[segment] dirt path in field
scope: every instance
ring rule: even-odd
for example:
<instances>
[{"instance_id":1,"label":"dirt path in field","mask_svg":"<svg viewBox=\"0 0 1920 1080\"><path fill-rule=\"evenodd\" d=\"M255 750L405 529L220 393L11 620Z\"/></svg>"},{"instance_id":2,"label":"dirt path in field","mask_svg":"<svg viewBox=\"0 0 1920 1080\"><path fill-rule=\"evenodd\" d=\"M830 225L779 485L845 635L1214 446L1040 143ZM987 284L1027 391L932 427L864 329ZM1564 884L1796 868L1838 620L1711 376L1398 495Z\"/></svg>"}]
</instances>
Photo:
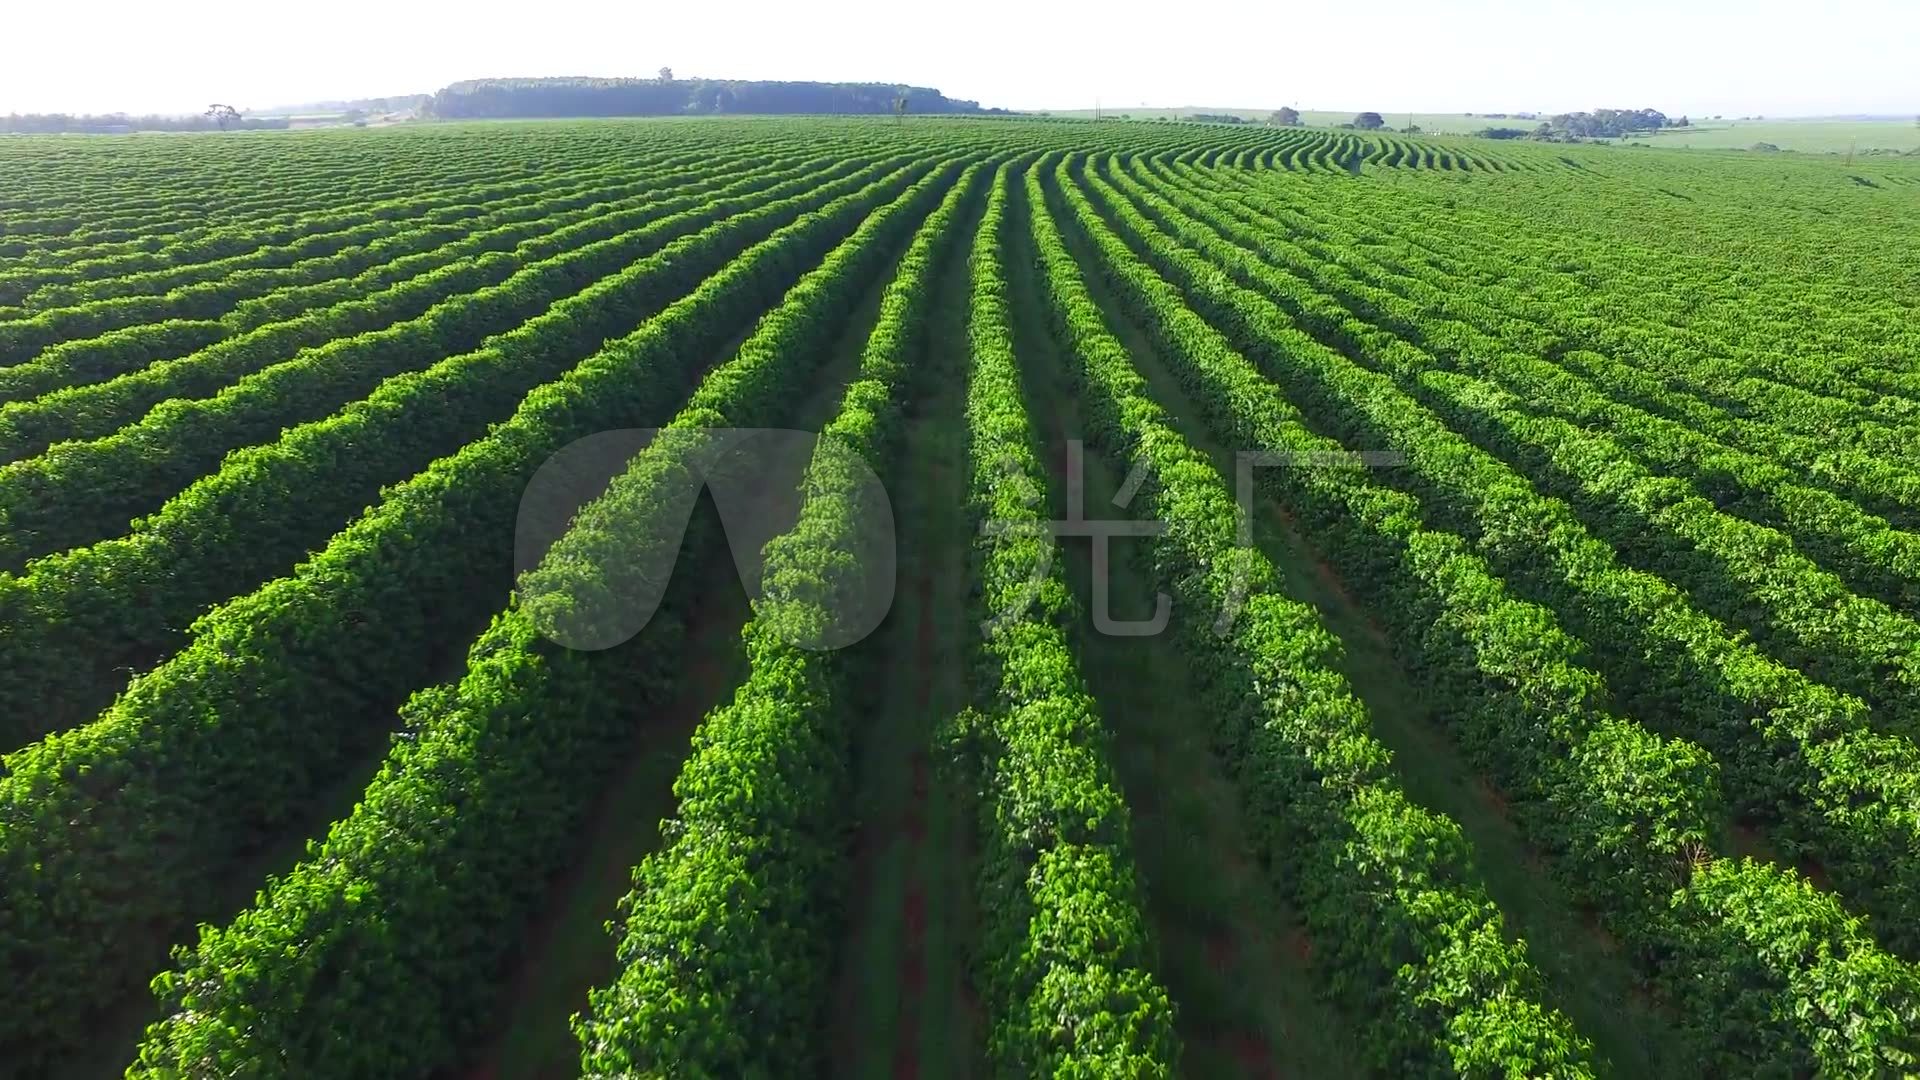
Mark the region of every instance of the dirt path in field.
<instances>
[{"instance_id":1,"label":"dirt path in field","mask_svg":"<svg viewBox=\"0 0 1920 1080\"><path fill-rule=\"evenodd\" d=\"M899 586L887 621L859 648L866 677L865 723L856 740L856 817L849 919L837 958L835 1005L830 1023L829 1075L867 1080L970 1077L984 1036L967 992L964 950L972 935L971 803L932 758L937 727L965 703L965 640L968 540L965 518L963 430L967 244L982 204L965 216L961 238L939 271L929 327L896 461L887 472L899 541Z\"/></svg>"},{"instance_id":2,"label":"dirt path in field","mask_svg":"<svg viewBox=\"0 0 1920 1080\"><path fill-rule=\"evenodd\" d=\"M1625 1075L1669 1075L1681 1046L1672 1019L1642 993L1629 957L1581 911L1554 879L1540 853L1522 837L1498 788L1486 782L1453 742L1434 709L1431 691L1413 676L1396 651L1395 642L1279 501L1263 491L1254 501L1255 541L1282 574L1286 594L1313 606L1343 644L1342 672L1366 706L1376 736L1394 752L1398 779L1414 802L1454 819L1472 843L1483 883L1505 916L1509 935L1526 939L1530 958L1547 978L1554 1001ZM1228 476L1233 466L1233 451L1211 436L1202 407L1188 396L1166 360L1102 289L1095 294L1176 428ZM1086 266L1094 257L1072 237L1070 244Z\"/></svg>"},{"instance_id":3,"label":"dirt path in field","mask_svg":"<svg viewBox=\"0 0 1920 1080\"><path fill-rule=\"evenodd\" d=\"M663 710L648 711L627 748L620 770L599 797L582 837L583 852L549 888L537 918L523 932L519 963L508 977L500 1036L477 1056L477 1064L464 1074L472 1080L571 1076L577 1074L579 1050L566 1021L569 1015L586 1007L586 990L607 984L616 974L614 941L602 924L615 916L615 904L631 887L631 868L659 846L659 822L674 811L671 787L699 721L726 697L745 672L737 633L751 612L729 561L707 570L699 604L690 611L683 682L673 702Z\"/></svg>"},{"instance_id":4,"label":"dirt path in field","mask_svg":"<svg viewBox=\"0 0 1920 1080\"><path fill-rule=\"evenodd\" d=\"M900 983L902 994L892 1073L895 1080L916 1080L919 1075L919 1031L922 1000L926 991L926 956L927 910L926 881L917 874L909 882L903 905ZM936 653L933 580L923 565L915 576L914 593L918 605L913 670L917 705L924 715L933 705L936 674ZM910 790L902 821L903 841L917 851L923 849L927 838L926 812L930 789L930 759L926 749L917 749L910 755Z\"/></svg>"},{"instance_id":5,"label":"dirt path in field","mask_svg":"<svg viewBox=\"0 0 1920 1080\"><path fill-rule=\"evenodd\" d=\"M1297 919L1269 885L1253 857L1236 789L1212 754L1205 725L1196 721L1187 667L1171 628L1158 638L1115 638L1088 632L1077 642L1082 671L1113 737L1114 766L1131 813L1133 845L1159 960L1156 971L1179 1009L1177 1024L1185 1049L1184 1073L1194 1077L1338 1076L1351 1074L1354 1054L1345 1023L1321 1003ZM1015 342L1054 490L1054 510L1063 511L1067 440L1085 431L1064 350L1050 336L1030 238L1017 227L1010 254ZM1152 612L1157 586L1137 562L1139 540L1116 540L1109 583L1115 619L1141 618ZM1094 446L1084 453L1085 508L1088 518L1128 516L1110 502L1121 478ZM1090 606L1091 544L1070 538L1061 544L1070 582L1084 607Z\"/></svg>"},{"instance_id":6,"label":"dirt path in field","mask_svg":"<svg viewBox=\"0 0 1920 1080\"><path fill-rule=\"evenodd\" d=\"M631 889L631 869L659 844L659 821L674 811L672 789L696 726L711 709L725 702L747 671L738 636L752 609L733 560L724 548L705 553L699 583L688 594L689 649L684 684L670 709L648 715L619 774L605 791L583 835L583 853L549 889L548 898L526 934L519 964L512 974L498 1038L475 1057L475 1064L462 1074L472 1080L529 1080L578 1075L579 1048L567 1020L587 1005L587 991L615 978L615 942L603 925L617 914L617 901ZM836 415L847 384L858 376L860 355L878 317L880 296L894 269L888 266L853 311L820 364L813 390L782 419L796 430L819 431ZM805 462L795 461L754 477L767 503L787 508ZM749 325L716 356L716 364L731 356L752 331ZM698 513L713 513L710 497L703 495ZM694 565L693 552L683 552L681 565Z\"/></svg>"}]
</instances>

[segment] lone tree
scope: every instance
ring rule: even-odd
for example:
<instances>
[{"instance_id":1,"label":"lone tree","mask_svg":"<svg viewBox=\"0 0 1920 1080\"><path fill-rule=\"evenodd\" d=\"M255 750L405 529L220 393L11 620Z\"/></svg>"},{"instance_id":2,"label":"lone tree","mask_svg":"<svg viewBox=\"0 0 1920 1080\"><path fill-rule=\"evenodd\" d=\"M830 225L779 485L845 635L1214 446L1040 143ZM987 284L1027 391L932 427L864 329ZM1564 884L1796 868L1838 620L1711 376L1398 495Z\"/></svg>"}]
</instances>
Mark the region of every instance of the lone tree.
<instances>
[{"instance_id":1,"label":"lone tree","mask_svg":"<svg viewBox=\"0 0 1920 1080\"><path fill-rule=\"evenodd\" d=\"M224 131L240 119L240 111L229 105L216 103L209 106L205 111L205 115Z\"/></svg>"},{"instance_id":2,"label":"lone tree","mask_svg":"<svg viewBox=\"0 0 1920 1080\"><path fill-rule=\"evenodd\" d=\"M908 95L903 93L895 96L892 103L893 113L897 122L903 122L908 111L909 103Z\"/></svg>"},{"instance_id":3,"label":"lone tree","mask_svg":"<svg viewBox=\"0 0 1920 1080\"><path fill-rule=\"evenodd\" d=\"M1377 130L1385 125L1384 118L1377 112L1369 111L1360 113L1354 118L1353 125L1356 129L1366 130Z\"/></svg>"},{"instance_id":4,"label":"lone tree","mask_svg":"<svg viewBox=\"0 0 1920 1080\"><path fill-rule=\"evenodd\" d=\"M661 82L672 82L674 78L671 67L664 66L658 70L658 77Z\"/></svg>"},{"instance_id":5,"label":"lone tree","mask_svg":"<svg viewBox=\"0 0 1920 1080\"><path fill-rule=\"evenodd\" d=\"M1289 127L1302 125L1302 119L1299 111L1291 107L1283 107L1269 114L1268 121L1269 125Z\"/></svg>"}]
</instances>

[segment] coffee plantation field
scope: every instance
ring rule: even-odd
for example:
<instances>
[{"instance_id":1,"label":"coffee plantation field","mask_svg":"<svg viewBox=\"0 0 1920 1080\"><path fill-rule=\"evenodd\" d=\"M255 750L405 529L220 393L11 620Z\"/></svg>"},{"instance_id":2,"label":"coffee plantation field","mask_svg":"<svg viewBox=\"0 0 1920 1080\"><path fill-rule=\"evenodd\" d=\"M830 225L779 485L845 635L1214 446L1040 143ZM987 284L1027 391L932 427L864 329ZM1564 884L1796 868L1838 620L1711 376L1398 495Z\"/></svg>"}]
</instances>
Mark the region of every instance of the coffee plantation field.
<instances>
[{"instance_id":1,"label":"coffee plantation field","mask_svg":"<svg viewBox=\"0 0 1920 1080\"><path fill-rule=\"evenodd\" d=\"M1920 1072L1920 473L1920 164L1238 126L918 116L418 125L373 131L0 139L0 1075L169 1077L1893 1076ZM821 433L818 443L699 490L742 429ZM606 468L565 457L583 438L641 428ZM740 506L786 502L782 526L745 540ZM876 582L890 602L828 649ZM891 521L891 563L874 556L873 521Z\"/></svg>"}]
</instances>

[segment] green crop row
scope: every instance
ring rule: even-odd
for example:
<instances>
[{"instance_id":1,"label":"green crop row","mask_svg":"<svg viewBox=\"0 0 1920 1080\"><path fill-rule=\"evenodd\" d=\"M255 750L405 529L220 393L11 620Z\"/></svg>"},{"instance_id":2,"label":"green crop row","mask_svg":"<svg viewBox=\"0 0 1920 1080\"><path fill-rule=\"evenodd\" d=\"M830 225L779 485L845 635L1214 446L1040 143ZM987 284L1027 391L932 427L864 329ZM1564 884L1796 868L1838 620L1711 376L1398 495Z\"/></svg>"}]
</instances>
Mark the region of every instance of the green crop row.
<instances>
[{"instance_id":1,"label":"green crop row","mask_svg":"<svg viewBox=\"0 0 1920 1080\"><path fill-rule=\"evenodd\" d=\"M1392 382L1291 327L1282 335L1243 320L1261 305L1288 320L1312 326L1320 309L1382 360L1409 348L1352 317L1320 307L1325 298L1216 239L1200 242L1214 278L1243 275L1263 286L1254 303L1216 309L1237 342L1281 370L1337 432L1408 450L1409 476L1432 501L1431 512L1463 528L1481 553L1518 588L1547 602L1590 647L1626 707L1710 748L1725 767L1731 801L1743 811L1783 819L1787 832L1820 858L1849 897L1879 919L1875 930L1904 951L1911 949L1920 917L1911 883L1920 862L1920 810L1913 809L1920 773L1897 762L1920 764L1920 752L1908 738L1876 733L1865 705L1773 660L1691 605L1682 591L1662 577L1627 567L1612 547L1592 535L1564 504L1545 499L1522 477L1451 429ZM1222 295L1248 295L1230 286Z\"/></svg>"},{"instance_id":2,"label":"green crop row","mask_svg":"<svg viewBox=\"0 0 1920 1080\"><path fill-rule=\"evenodd\" d=\"M285 428L323 416L367 395L388 379L482 347L489 338L536 322L557 303L656 253L673 241L762 206L840 179L854 166L845 161L797 176L781 168L753 174L712 193L650 203L646 213L603 215L569 228L556 255L534 258L545 245L460 261L360 304L330 310L322 319L335 331L287 361L260 354L270 337L246 338L193 365L171 365L168 371L209 377L220 367L240 377L210 397L168 396L138 422L92 441L59 443L41 455L0 468L0 520L8 541L0 544L0 568L16 570L32 558L117 534L131 518L152 510L211 470L233 449L269 441ZM115 399L143 399L165 393L164 378L118 380L14 412L16 416L60 417L62 403L84 397L100 411L124 413ZM355 329L370 320L377 328Z\"/></svg>"},{"instance_id":3,"label":"green crop row","mask_svg":"<svg viewBox=\"0 0 1920 1080\"><path fill-rule=\"evenodd\" d=\"M238 304L290 286L308 285L356 274L383 262L383 248L371 243L418 227L420 213L451 202L470 214L481 208L473 198L500 197L501 193L484 189L444 195L429 204L399 203L358 214L369 219L334 231L304 234L286 249L299 256L282 264L243 268L218 279L190 281L155 292L75 297L69 304L22 309L19 317L0 321L0 367L32 361L44 348L121 328L173 319L213 320L229 313ZM508 188L508 193L540 195L541 185L523 181ZM46 300L58 299L55 294L44 293Z\"/></svg>"},{"instance_id":4,"label":"green crop row","mask_svg":"<svg viewBox=\"0 0 1920 1080\"><path fill-rule=\"evenodd\" d=\"M904 160L894 159L822 185L807 177L769 188L766 193L713 204L659 224L681 233L738 210L632 264L628 260L656 245L615 239L562 256L560 264L531 270L492 301L513 311L535 312L556 295L592 283L474 351L455 354L421 371L397 375L339 413L298 426L221 462L228 444L216 442L210 458L217 470L189 486L124 536L36 560L20 577L0 576L0 611L6 612L14 632L0 642L0 669L18 673L7 689L17 696L15 743L77 723L110 701L116 671L141 671L175 649L195 614L284 571L392 483L481 435L529 392L687 291L774 229L839 194L856 189ZM253 411L298 408L292 389L306 380L323 386L341 356L370 365L383 335L342 341L250 379L210 403L232 407L241 426ZM473 303L453 303L441 325L426 328L445 334L486 313ZM141 439L105 444L126 451L127 471L138 473ZM222 415L182 401L159 411L161 416ZM179 444L188 448L214 424L203 423ZM251 428L270 439L279 420ZM191 481L194 458L175 480ZM415 353L402 347L386 354L405 358Z\"/></svg>"},{"instance_id":5,"label":"green crop row","mask_svg":"<svg viewBox=\"0 0 1920 1080\"><path fill-rule=\"evenodd\" d=\"M1461 370L1479 369L1486 357L1500 360L1484 369L1535 411L1544 410L1582 424L1603 424L1616 442L1662 470L1685 476L1727 511L1777 527L1857 589L1902 610L1920 609L1920 535L1901 530L1843 497L1805 482L1789 465L1822 452L1807 446L1788 447L1796 437L1774 430L1766 457L1739 449L1727 441L1729 414L1673 391L1638 370L1604 355L1578 350L1563 351L1558 364L1536 356L1547 348L1514 318L1415 276L1393 274L1359 254L1363 247L1298 246L1271 230L1285 228L1286 219L1267 212L1274 204L1236 193L1187 209L1220 228L1234 218L1259 231L1256 249L1266 259L1314 282L1356 313L1435 351ZM1150 184L1154 179L1135 168L1135 177ZM1630 403L1646 399L1658 412ZM1226 194L1209 183L1208 194ZM1626 387L1621 400L1608 396Z\"/></svg>"},{"instance_id":6,"label":"green crop row","mask_svg":"<svg viewBox=\"0 0 1920 1080\"><path fill-rule=\"evenodd\" d=\"M55 1052L85 1035L90 1010L112 1000L112 991L158 967L157 931L170 936L206 911L208 881L296 821L315 792L384 729L384 719L445 660L448 643L471 640L512 578L512 547L519 497L541 464L561 447L590 433L663 421L682 390L751 313L778 298L809 264L930 166L921 160L808 213L809 197L785 202L798 217L732 261L640 328L526 397L513 417L398 487L295 571L198 619L188 648L133 684L101 719L8 755L0 789L0 876L12 901L0 932L0 967L23 974L0 988L1 1046L15 1061ZM360 412L333 418L250 470L281 499L309 495L341 461L338 446L379 447L353 435L387 413ZM577 311L584 323L596 315L590 304Z\"/></svg>"},{"instance_id":7,"label":"green crop row","mask_svg":"<svg viewBox=\"0 0 1920 1080\"><path fill-rule=\"evenodd\" d=\"M837 651L818 651L819 634L849 616L843 605L861 588L861 518L876 511L864 461L877 464L897 431L897 407L930 302L933 276L953 237L979 168L955 184L951 164L922 185L925 194L947 194L920 228L886 291L856 379L807 466L799 521L767 546L762 596L742 636L750 670L731 700L705 716L675 784L678 809L663 827L668 843L640 863L615 925L619 969L611 983L590 992L588 1011L574 1020L584 1075L767 1076L813 1072L823 1050L818 1038L832 972L831 949L839 902L851 745L846 659ZM924 195L868 220L856 237L793 290L787 306L764 321L736 358L707 381L682 413L609 489L604 519L589 518L555 547L554 558L523 581L531 618L557 632L622 618L653 559L631 552L638 534L672 543L672 533L645 523L677 500L667 493L726 456L728 436L713 429L763 425L810 386L809 366L897 247L896 237L924 212ZM588 579L575 566L597 568Z\"/></svg>"},{"instance_id":8,"label":"green crop row","mask_svg":"<svg viewBox=\"0 0 1920 1080\"><path fill-rule=\"evenodd\" d=\"M603 498L589 504L521 591L526 601L501 612L469 650L467 672L457 683L418 693L404 712L408 737L397 741L354 815L333 826L325 843L227 928L203 930L197 949L182 952L183 970L156 980L169 1016L150 1030L135 1076L280 1068L311 1075L415 1075L456 1064L492 1014L517 930L542 895L544 879L559 869L610 758L636 724L671 698L677 619L608 654L583 652L555 644L541 624L543 604L590 595L642 536L680 547L669 519L677 502L656 487L676 480L678 441L663 434L638 456ZM773 420L808 378L807 361L832 334L832 314L865 289L891 255L894 242L951 179L951 169L932 173L873 215L791 291L733 359L710 375L676 422L750 424ZM758 365L770 373L756 385L744 373ZM357 900L368 893L383 898L377 909Z\"/></svg>"},{"instance_id":9,"label":"green crop row","mask_svg":"<svg viewBox=\"0 0 1920 1080\"><path fill-rule=\"evenodd\" d=\"M966 412L977 604L974 612L988 632L978 647L973 692L980 709L954 732L964 771L981 792L980 944L983 991L989 1017L988 1058L997 1075L1171 1077L1180 1063L1173 1004L1156 977L1131 851L1126 807L1110 763L1111 747L1095 703L1080 679L1070 640L1079 613L1055 558L1057 541L1043 524L1047 485L1014 351L1006 249L1007 210L1030 157L1001 170L972 246Z\"/></svg>"},{"instance_id":10,"label":"green crop row","mask_svg":"<svg viewBox=\"0 0 1920 1080\"><path fill-rule=\"evenodd\" d=\"M19 269L0 277L0 302L14 303L43 284L137 273L241 255L264 244L283 243L369 211L393 219L408 217L407 205L442 192L480 185L513 185L518 191L533 192L544 186L541 179L529 176L523 148L502 147L497 158L468 151L434 159L408 154L403 168L382 167L378 160L336 161L326 168L312 162L304 172L284 161L250 169L225 182L198 160L189 171L188 189L172 191L56 239L29 239L0 227L8 245L18 245ZM562 159L556 174L674 151L668 147L628 147L625 152L601 153L581 145ZM116 184L140 183L135 175L116 176ZM118 156L119 168L126 168L130 155ZM679 146L681 156L694 148Z\"/></svg>"},{"instance_id":11,"label":"green crop row","mask_svg":"<svg viewBox=\"0 0 1920 1080\"><path fill-rule=\"evenodd\" d=\"M1720 832L1717 768L1699 747L1660 738L1607 712L1608 687L1578 661L1580 642L1559 629L1553 611L1519 602L1466 541L1426 529L1418 500L1375 483L1363 469L1265 469L1263 479L1329 535L1326 548L1430 674L1463 744L1527 810L1517 815L1539 848L1558 855L1556 869L1646 958L1669 993L1690 1007L1685 1018L1713 1071L1826 1069L1849 1075L1910 1062L1919 1046L1920 974L1879 948L1860 922L1827 897L1812 905L1798 876L1760 863L1721 872L1761 883L1746 905L1722 909L1749 920L1738 927L1689 920L1697 861L1710 860ZM1070 182L1079 222L1101 250L1117 287L1185 294L1225 335L1184 307L1162 307L1177 321L1156 326L1156 339L1221 426L1244 446L1326 453L1341 445L1309 431L1305 421L1233 346L1241 345L1322 417L1350 396L1393 420L1349 433L1403 451L1406 471L1461 465L1463 441L1371 375L1308 337L1267 296L1239 287L1216 265L1174 243L1095 175L1087 183L1127 239L1116 234ZM1755 950L1749 945L1797 918L1820 947L1817 951ZM1765 1033L1723 1027L1721 1016L1773 1016ZM1594 579L1634 580L1630 572L1593 567ZM1531 545L1564 533L1527 528ZM1510 517L1515 529L1536 521L1532 514ZM1657 961L1685 956L1690 968ZM1488 493L1524 494L1509 484Z\"/></svg>"},{"instance_id":12,"label":"green crop row","mask_svg":"<svg viewBox=\"0 0 1920 1080\"><path fill-rule=\"evenodd\" d=\"M239 304L217 320L170 320L122 329L50 347L31 362L0 369L0 401L25 401L63 388L105 381L160 361L182 357L215 342L263 331L273 335L284 353L327 340L300 335L317 321L300 317L321 309L373 298L369 295L468 256L490 251L511 250L599 215L633 210L641 200L685 187L690 191L730 180L712 161L682 170L651 172L623 183L592 185L498 207L453 225L425 223L377 243L381 263L351 276L282 288ZM34 442L24 442L18 429L27 416L1 412L9 432L5 453L11 458L35 451L47 442L102 433L139 416L121 411L92 412L85 395L42 403L62 416L78 413L88 422L67 429L44 419ZM194 331L204 339L188 348L168 348L167 333L175 328ZM147 398L129 408L150 407L160 399Z\"/></svg>"},{"instance_id":13,"label":"green crop row","mask_svg":"<svg viewBox=\"0 0 1920 1080\"><path fill-rule=\"evenodd\" d=\"M1567 500L1599 538L1611 544L1624 564L1637 564L1688 590L1693 605L1754 637L1757 647L1814 679L1860 697L1881 712L1869 718L1876 727L1910 738L1920 729L1920 625L1880 601L1856 595L1836 576L1798 553L1789 537L1722 511L1684 480L1652 474L1607 433L1536 415L1520 399L1487 378L1531 366L1525 359L1415 304L1287 259L1259 234L1215 217L1209 224L1174 208L1161 197L1121 177L1136 200L1208 253L1243 285L1270 287L1307 331L1356 362L1390 376L1412 399L1510 464L1544 492ZM1457 340L1455 371L1412 342L1433 339ZM1456 469L1457 487L1485 486L1484 475ZM1217 246L1224 239L1248 249L1234 255ZM1261 253L1265 267L1257 265L1249 251Z\"/></svg>"},{"instance_id":14,"label":"green crop row","mask_svg":"<svg viewBox=\"0 0 1920 1080\"><path fill-rule=\"evenodd\" d=\"M352 221L368 211L357 211L344 222L320 218L300 222L296 233L243 253L201 261L179 260L146 270L102 276L87 276L82 265L67 268L79 275L73 283L42 285L23 299L21 306L34 313L114 298L164 294L181 287L219 280L233 283L237 272L259 269L293 269L316 257L345 255L356 246L388 236L394 226L461 225L505 210L542 203L568 195L603 190L636 173L662 174L703 164L695 154L639 156L619 166L594 164L532 183L525 181L454 188L431 198L410 201L401 218L379 217L361 224Z\"/></svg>"},{"instance_id":15,"label":"green crop row","mask_svg":"<svg viewBox=\"0 0 1920 1080\"><path fill-rule=\"evenodd\" d=\"M1592 1047L1545 1000L1545 987L1521 945L1507 942L1500 913L1479 883L1458 824L1414 805L1392 778L1391 753L1372 736L1365 710L1335 666L1339 647L1312 609L1283 595L1272 563L1241 539L1245 514L1208 459L1178 435L1102 317L1046 206L1040 176L1028 183L1056 332L1074 360L1093 416L1091 431L1116 459L1150 469L1137 497L1167 527L1155 560L1177 603L1184 605L1183 642L1205 689L1217 745L1237 778L1263 848L1272 853L1276 880L1303 910L1328 982L1351 1013L1368 1022L1370 1065L1382 1071L1419 1074L1591 1076ZM1172 289L1111 264L1132 303L1167 334L1177 333L1183 311ZM1092 209L1071 191L1069 217L1085 228ZM1109 234L1103 257L1126 259Z\"/></svg>"}]
</instances>

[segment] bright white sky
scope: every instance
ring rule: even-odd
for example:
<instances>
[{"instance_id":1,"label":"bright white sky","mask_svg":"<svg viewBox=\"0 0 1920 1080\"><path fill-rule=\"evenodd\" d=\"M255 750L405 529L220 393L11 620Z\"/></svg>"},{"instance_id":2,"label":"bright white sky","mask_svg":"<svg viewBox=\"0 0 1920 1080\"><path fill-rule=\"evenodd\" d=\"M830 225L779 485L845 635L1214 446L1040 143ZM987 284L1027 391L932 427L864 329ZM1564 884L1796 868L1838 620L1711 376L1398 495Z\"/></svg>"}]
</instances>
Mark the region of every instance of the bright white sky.
<instances>
[{"instance_id":1,"label":"bright white sky","mask_svg":"<svg viewBox=\"0 0 1920 1080\"><path fill-rule=\"evenodd\" d=\"M664 64L681 76L900 81L1012 108L1168 106L1279 107L1396 111L1561 111L1599 107L1654 107L1672 114L1920 113L1920 5L1911 0L1586 0L1316 0L1145 4L1124 0L1091 5L1050 0L970 0L966 2L733 0L721 3L548 0L532 3L333 0L310 6L259 0L3 0L0 17L0 112L198 111L214 100L248 108L431 90L465 77L554 75L650 76Z\"/></svg>"}]
</instances>

